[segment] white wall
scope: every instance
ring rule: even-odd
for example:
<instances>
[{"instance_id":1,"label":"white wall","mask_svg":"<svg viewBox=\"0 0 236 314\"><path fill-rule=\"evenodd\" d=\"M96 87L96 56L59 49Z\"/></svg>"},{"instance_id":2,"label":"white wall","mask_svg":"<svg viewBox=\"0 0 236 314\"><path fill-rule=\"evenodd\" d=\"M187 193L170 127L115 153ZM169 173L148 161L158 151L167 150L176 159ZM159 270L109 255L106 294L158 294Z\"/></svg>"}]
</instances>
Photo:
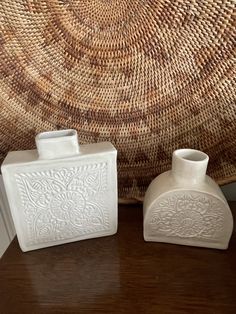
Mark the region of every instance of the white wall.
<instances>
[{"instance_id":1,"label":"white wall","mask_svg":"<svg viewBox=\"0 0 236 314\"><path fill-rule=\"evenodd\" d=\"M8 204L4 186L3 183L2 177L0 174L0 259L3 254L11 242L15 235L15 231L14 226L10 212L10 209Z\"/></svg>"},{"instance_id":2,"label":"white wall","mask_svg":"<svg viewBox=\"0 0 236 314\"><path fill-rule=\"evenodd\" d=\"M1 211L0 212L0 258L5 251L9 245L10 243L10 239L8 235L6 227L5 222L3 219L3 217Z\"/></svg>"}]
</instances>

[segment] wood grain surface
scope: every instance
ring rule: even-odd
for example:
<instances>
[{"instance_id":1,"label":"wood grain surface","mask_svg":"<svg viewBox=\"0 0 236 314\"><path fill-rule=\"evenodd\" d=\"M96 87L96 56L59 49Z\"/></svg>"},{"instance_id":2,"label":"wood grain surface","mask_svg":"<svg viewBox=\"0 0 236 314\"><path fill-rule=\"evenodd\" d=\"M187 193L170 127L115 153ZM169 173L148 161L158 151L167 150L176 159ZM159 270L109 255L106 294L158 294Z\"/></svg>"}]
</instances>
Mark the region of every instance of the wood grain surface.
<instances>
[{"instance_id":1,"label":"wood grain surface","mask_svg":"<svg viewBox=\"0 0 236 314\"><path fill-rule=\"evenodd\" d=\"M84 241L26 253L21 252L16 239L12 243L0 261L0 314L11 313L152 313L236 313L236 235L235 230L231 240L229 249L225 251L214 250L157 243L145 243L142 234L142 207L138 205L124 205L119 207L119 230L115 236ZM231 203L231 207L234 213L236 209L236 203Z\"/></svg>"}]
</instances>

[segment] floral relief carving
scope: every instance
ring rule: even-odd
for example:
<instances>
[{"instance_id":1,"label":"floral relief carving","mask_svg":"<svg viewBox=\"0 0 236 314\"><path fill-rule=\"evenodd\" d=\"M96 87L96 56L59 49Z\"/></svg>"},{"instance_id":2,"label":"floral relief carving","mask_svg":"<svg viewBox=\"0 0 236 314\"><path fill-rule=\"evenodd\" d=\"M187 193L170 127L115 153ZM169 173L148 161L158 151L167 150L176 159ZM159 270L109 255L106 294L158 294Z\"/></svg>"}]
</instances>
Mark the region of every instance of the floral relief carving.
<instances>
[{"instance_id":1,"label":"floral relief carving","mask_svg":"<svg viewBox=\"0 0 236 314\"><path fill-rule=\"evenodd\" d=\"M110 229L109 228L109 217L108 210L103 202L104 196L107 190L107 163L97 163L90 165L85 165L77 167L62 168L24 173L16 174L16 180L20 195L23 214L21 218L23 222L27 225L28 245L31 245L54 241L58 241L62 239L68 239Z\"/></svg>"},{"instance_id":2,"label":"floral relief carving","mask_svg":"<svg viewBox=\"0 0 236 314\"><path fill-rule=\"evenodd\" d=\"M169 196L163 197L154 206L148 223L150 224L152 232L167 236L173 236L183 238L193 238L195 237L205 239L219 238L223 232L224 214L221 202L215 198L198 193L176 193Z\"/></svg>"}]
</instances>

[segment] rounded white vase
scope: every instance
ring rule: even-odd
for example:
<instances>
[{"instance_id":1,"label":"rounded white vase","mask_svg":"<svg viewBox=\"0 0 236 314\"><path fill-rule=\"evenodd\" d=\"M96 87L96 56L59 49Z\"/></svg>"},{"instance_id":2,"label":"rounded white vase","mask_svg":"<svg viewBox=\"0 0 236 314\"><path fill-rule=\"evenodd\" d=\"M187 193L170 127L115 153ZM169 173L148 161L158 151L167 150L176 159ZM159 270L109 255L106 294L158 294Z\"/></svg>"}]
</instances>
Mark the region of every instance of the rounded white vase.
<instances>
[{"instance_id":1,"label":"rounded white vase","mask_svg":"<svg viewBox=\"0 0 236 314\"><path fill-rule=\"evenodd\" d=\"M233 228L233 220L231 212L226 200L218 185L206 174L207 167L209 159L208 155L200 151L191 149L180 149L173 152L172 161L172 169L160 175L151 182L145 195L143 211L144 217L144 237L145 241L162 242L177 244L222 249L227 249Z\"/></svg>"}]
</instances>

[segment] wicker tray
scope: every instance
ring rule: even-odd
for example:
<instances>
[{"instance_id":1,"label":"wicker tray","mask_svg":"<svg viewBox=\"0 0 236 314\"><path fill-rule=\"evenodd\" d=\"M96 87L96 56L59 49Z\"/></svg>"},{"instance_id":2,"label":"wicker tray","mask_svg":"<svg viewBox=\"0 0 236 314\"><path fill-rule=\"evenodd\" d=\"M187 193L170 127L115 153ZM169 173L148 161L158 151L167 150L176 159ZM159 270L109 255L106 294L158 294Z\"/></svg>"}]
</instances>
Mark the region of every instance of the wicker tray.
<instances>
[{"instance_id":1,"label":"wicker tray","mask_svg":"<svg viewBox=\"0 0 236 314\"><path fill-rule=\"evenodd\" d=\"M217 1L203 0L174 1L168 0L145 1L131 0L110 1L100 0L87 1L51 0L1 0L0 5L0 47L1 51L0 64L0 139L1 161L9 150L28 149L34 147L34 138L36 133L47 130L66 128L74 128L78 130L81 143L93 142L109 140L118 148L119 196L125 199L141 199L149 183L158 174L170 168L172 150L182 147L196 148L205 151L210 157L209 174L222 184L236 180L236 157L235 52L235 1L225 0Z\"/></svg>"}]
</instances>

